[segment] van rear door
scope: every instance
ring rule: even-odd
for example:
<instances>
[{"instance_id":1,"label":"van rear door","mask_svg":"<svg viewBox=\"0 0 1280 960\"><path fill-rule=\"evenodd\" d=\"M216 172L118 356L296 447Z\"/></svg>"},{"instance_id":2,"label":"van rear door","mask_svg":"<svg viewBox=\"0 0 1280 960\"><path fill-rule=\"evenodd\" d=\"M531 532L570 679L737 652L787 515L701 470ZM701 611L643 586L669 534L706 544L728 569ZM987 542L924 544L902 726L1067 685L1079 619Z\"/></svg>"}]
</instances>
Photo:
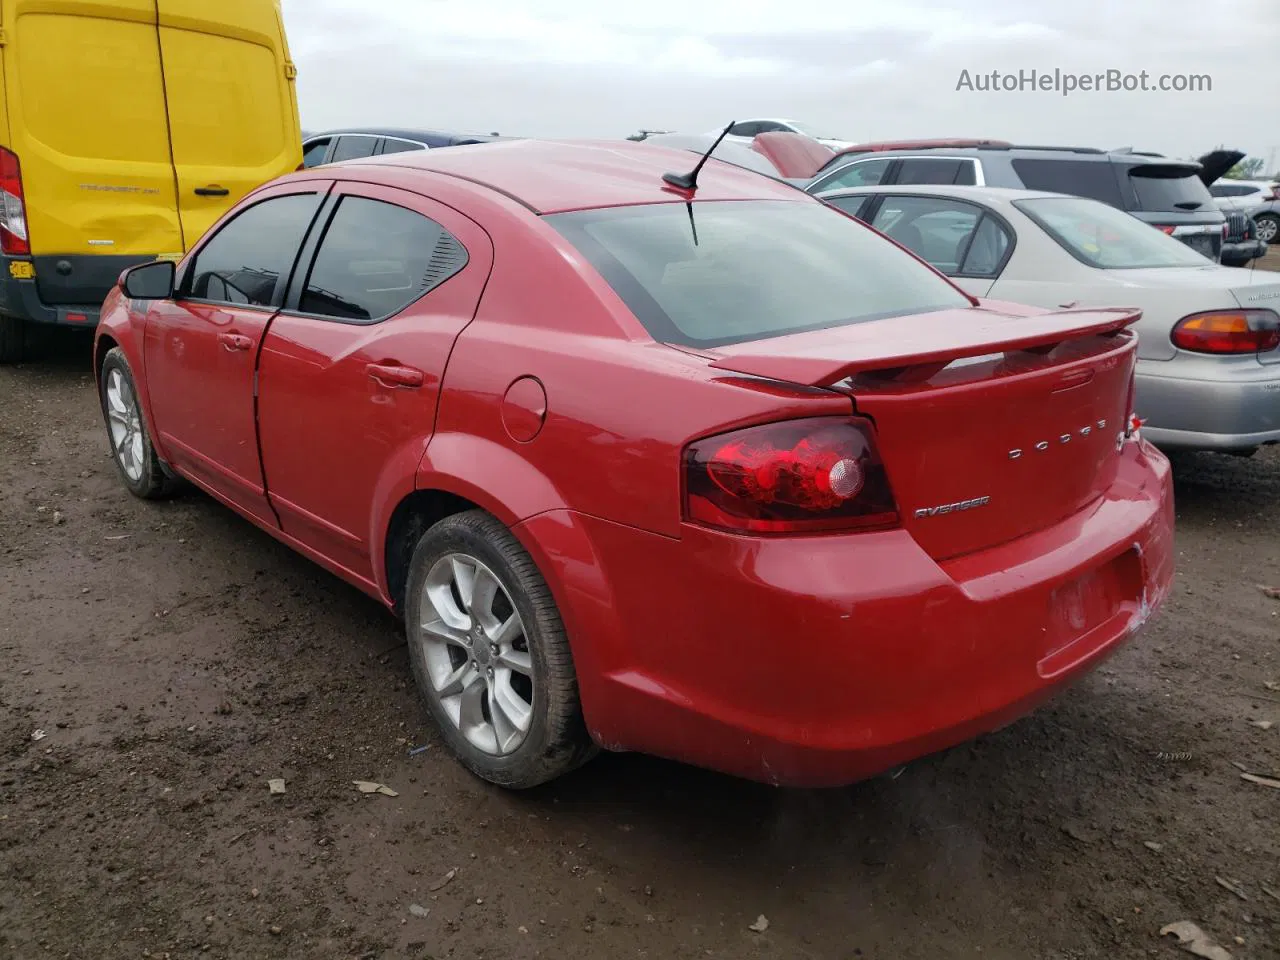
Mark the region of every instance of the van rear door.
<instances>
[{"instance_id":1,"label":"van rear door","mask_svg":"<svg viewBox=\"0 0 1280 960\"><path fill-rule=\"evenodd\" d=\"M156 3L178 191L178 206L188 248L232 205L260 184L298 168L301 163L301 135L293 79L295 71L288 52L278 0L151 0Z\"/></svg>"},{"instance_id":2,"label":"van rear door","mask_svg":"<svg viewBox=\"0 0 1280 960\"><path fill-rule=\"evenodd\" d=\"M145 257L182 251L165 106L165 95L156 33L154 0L9 0L5 5L7 42L3 48L9 111L9 144L20 164L28 228L40 294L45 303L98 304L124 264Z\"/></svg>"}]
</instances>

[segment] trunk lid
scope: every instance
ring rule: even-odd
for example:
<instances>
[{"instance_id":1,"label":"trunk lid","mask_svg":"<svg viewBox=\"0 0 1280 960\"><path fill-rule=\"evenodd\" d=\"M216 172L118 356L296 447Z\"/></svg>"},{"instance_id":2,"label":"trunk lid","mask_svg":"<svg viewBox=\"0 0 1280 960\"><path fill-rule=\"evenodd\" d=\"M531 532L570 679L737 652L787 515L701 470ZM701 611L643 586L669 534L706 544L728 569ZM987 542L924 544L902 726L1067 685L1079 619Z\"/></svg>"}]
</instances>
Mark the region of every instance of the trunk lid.
<instances>
[{"instance_id":1,"label":"trunk lid","mask_svg":"<svg viewBox=\"0 0 1280 960\"><path fill-rule=\"evenodd\" d=\"M1070 311L1030 315L980 308L969 311L946 311L904 320L883 320L717 349L715 368L817 386L834 386L850 395L858 412L874 420L880 452L906 529L928 554L940 561L1001 544L1046 528L1087 507L1114 482L1118 465L1118 437L1126 431L1137 340L1127 328L1141 316L1134 310Z\"/></svg>"},{"instance_id":2,"label":"trunk lid","mask_svg":"<svg viewBox=\"0 0 1280 960\"><path fill-rule=\"evenodd\" d=\"M801 134L786 132L768 132L756 136L751 143L752 149L768 159L784 178L806 180L811 179L836 154L829 146Z\"/></svg>"}]
</instances>

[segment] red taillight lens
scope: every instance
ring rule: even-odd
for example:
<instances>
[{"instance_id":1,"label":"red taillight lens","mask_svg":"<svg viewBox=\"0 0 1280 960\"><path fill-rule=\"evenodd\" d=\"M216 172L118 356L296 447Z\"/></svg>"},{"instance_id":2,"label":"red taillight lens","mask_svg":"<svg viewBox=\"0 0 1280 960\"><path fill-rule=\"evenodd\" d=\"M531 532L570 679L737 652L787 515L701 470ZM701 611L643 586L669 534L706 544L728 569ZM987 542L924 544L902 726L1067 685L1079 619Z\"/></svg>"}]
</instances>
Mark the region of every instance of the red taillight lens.
<instances>
[{"instance_id":1,"label":"red taillight lens","mask_svg":"<svg viewBox=\"0 0 1280 960\"><path fill-rule=\"evenodd\" d=\"M1193 352L1217 354L1242 354L1264 352L1280 347L1280 316L1270 310L1234 310L1193 314L1181 320L1172 330L1172 341L1179 348Z\"/></svg>"},{"instance_id":2,"label":"red taillight lens","mask_svg":"<svg viewBox=\"0 0 1280 960\"><path fill-rule=\"evenodd\" d=\"M857 418L814 418L756 426L699 441L687 448L684 459L686 514L691 521L726 530L759 534L776 534L883 529L898 525L898 512L876 446L871 422Z\"/></svg>"},{"instance_id":3,"label":"red taillight lens","mask_svg":"<svg viewBox=\"0 0 1280 960\"><path fill-rule=\"evenodd\" d=\"M1174 226L1166 225L1156 225L1156 229L1157 229L1168 235L1172 236L1174 234L1175 228Z\"/></svg>"},{"instance_id":4,"label":"red taillight lens","mask_svg":"<svg viewBox=\"0 0 1280 960\"><path fill-rule=\"evenodd\" d=\"M18 157L10 150L0 147L0 252L9 255L30 255L30 250L21 173Z\"/></svg>"}]
</instances>

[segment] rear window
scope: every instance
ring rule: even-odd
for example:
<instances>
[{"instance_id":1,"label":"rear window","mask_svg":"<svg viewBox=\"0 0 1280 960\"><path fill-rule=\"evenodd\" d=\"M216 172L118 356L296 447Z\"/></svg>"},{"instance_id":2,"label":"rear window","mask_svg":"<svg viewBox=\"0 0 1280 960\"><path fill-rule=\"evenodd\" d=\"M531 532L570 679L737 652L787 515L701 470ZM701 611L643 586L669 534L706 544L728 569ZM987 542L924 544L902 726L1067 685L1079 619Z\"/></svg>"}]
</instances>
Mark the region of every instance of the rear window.
<instances>
[{"instance_id":1,"label":"rear window","mask_svg":"<svg viewBox=\"0 0 1280 960\"><path fill-rule=\"evenodd\" d=\"M1197 174L1186 167L1174 167L1159 165L1141 165L1130 168L1127 172L1137 200L1137 209L1148 212L1193 211L1201 209L1215 209L1209 191Z\"/></svg>"},{"instance_id":2,"label":"rear window","mask_svg":"<svg viewBox=\"0 0 1280 960\"><path fill-rule=\"evenodd\" d=\"M607 208L546 217L591 262L657 341L707 347L891 317L969 306L971 302L944 278L858 222L818 202L774 201L722 201Z\"/></svg>"},{"instance_id":3,"label":"rear window","mask_svg":"<svg viewBox=\"0 0 1280 960\"><path fill-rule=\"evenodd\" d=\"M1209 266L1212 262L1186 245L1125 212L1087 199L1068 197L1048 197L1013 201L1016 206L1074 257L1090 266L1102 269L1122 269Z\"/></svg>"},{"instance_id":4,"label":"rear window","mask_svg":"<svg viewBox=\"0 0 1280 960\"><path fill-rule=\"evenodd\" d=\"M1024 188L1060 193L1093 199L1121 208L1125 206L1115 171L1110 163L1101 159L1092 161L1037 158L1021 158L1010 161Z\"/></svg>"}]
</instances>

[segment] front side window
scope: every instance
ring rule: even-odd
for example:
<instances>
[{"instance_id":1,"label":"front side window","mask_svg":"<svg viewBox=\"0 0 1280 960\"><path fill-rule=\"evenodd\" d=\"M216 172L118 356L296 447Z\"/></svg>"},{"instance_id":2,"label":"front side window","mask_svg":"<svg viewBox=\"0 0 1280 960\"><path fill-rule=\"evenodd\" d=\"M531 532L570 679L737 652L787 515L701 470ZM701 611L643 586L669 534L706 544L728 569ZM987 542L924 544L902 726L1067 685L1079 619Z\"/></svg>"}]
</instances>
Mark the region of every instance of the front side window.
<instances>
[{"instance_id":1,"label":"front side window","mask_svg":"<svg viewBox=\"0 0 1280 960\"><path fill-rule=\"evenodd\" d=\"M938 184L948 185L957 182L964 161L956 159L928 158L909 158L903 160L896 178L896 183L917 185Z\"/></svg>"},{"instance_id":2,"label":"front side window","mask_svg":"<svg viewBox=\"0 0 1280 960\"><path fill-rule=\"evenodd\" d=\"M1181 242L1126 213L1106 205L1080 198L1048 197L1013 201L1015 205L1072 255L1088 265L1103 269L1118 269L1205 266L1212 262Z\"/></svg>"},{"instance_id":3,"label":"front side window","mask_svg":"<svg viewBox=\"0 0 1280 960\"><path fill-rule=\"evenodd\" d=\"M306 145L303 156L303 167L310 168L319 165L323 160L331 141L328 137L310 142Z\"/></svg>"},{"instance_id":4,"label":"front side window","mask_svg":"<svg viewBox=\"0 0 1280 960\"><path fill-rule=\"evenodd\" d=\"M465 248L438 223L417 212L387 202L354 196L344 196L326 229L298 305L299 312L347 321L368 322L390 317L460 271L467 262Z\"/></svg>"},{"instance_id":5,"label":"front side window","mask_svg":"<svg viewBox=\"0 0 1280 960\"><path fill-rule=\"evenodd\" d=\"M188 296L195 299L246 306L267 307L275 305L277 284L288 272L321 201L316 192L270 198L247 208L224 226L198 251L189 269Z\"/></svg>"},{"instance_id":6,"label":"front side window","mask_svg":"<svg viewBox=\"0 0 1280 960\"><path fill-rule=\"evenodd\" d=\"M939 275L859 223L821 203L774 200L671 203L589 210L546 217L596 268L656 340L690 346L709 347L893 317L971 306L969 299Z\"/></svg>"},{"instance_id":7,"label":"front side window","mask_svg":"<svg viewBox=\"0 0 1280 960\"><path fill-rule=\"evenodd\" d=\"M404 152L408 152L421 150L426 148L421 144L403 140L387 138L384 142L381 152L382 155Z\"/></svg>"},{"instance_id":8,"label":"front side window","mask_svg":"<svg viewBox=\"0 0 1280 960\"><path fill-rule=\"evenodd\" d=\"M821 184L822 190L879 185L884 178L893 160L884 158L856 162L846 166Z\"/></svg>"}]
</instances>

